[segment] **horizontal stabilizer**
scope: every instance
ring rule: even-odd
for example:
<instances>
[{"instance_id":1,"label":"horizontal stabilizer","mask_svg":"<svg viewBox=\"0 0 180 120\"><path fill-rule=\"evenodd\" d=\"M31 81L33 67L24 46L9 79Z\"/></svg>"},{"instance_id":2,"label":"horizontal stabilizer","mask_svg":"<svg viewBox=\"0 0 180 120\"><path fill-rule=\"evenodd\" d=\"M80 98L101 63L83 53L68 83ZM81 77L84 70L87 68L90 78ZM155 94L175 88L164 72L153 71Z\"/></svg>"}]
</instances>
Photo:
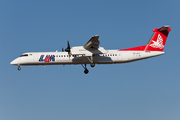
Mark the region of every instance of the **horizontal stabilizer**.
<instances>
[{"instance_id":1,"label":"horizontal stabilizer","mask_svg":"<svg viewBox=\"0 0 180 120\"><path fill-rule=\"evenodd\" d=\"M154 32L159 31L161 32L166 31L171 31L170 27L172 26L164 26L158 29L153 29Z\"/></svg>"}]
</instances>

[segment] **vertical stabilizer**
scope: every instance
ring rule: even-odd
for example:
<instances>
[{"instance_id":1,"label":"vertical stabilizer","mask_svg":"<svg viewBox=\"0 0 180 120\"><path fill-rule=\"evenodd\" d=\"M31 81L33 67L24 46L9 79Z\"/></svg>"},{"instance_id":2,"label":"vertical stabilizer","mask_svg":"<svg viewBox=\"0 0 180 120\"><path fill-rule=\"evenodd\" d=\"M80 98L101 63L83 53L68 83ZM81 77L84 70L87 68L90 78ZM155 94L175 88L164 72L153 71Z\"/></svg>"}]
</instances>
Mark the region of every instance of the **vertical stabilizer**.
<instances>
[{"instance_id":1,"label":"vertical stabilizer","mask_svg":"<svg viewBox=\"0 0 180 120\"><path fill-rule=\"evenodd\" d=\"M170 26L164 26L161 28L153 29L154 33L149 42L146 46L144 50L145 51L163 51L165 45L169 32L170 30L171 32L171 30Z\"/></svg>"}]
</instances>

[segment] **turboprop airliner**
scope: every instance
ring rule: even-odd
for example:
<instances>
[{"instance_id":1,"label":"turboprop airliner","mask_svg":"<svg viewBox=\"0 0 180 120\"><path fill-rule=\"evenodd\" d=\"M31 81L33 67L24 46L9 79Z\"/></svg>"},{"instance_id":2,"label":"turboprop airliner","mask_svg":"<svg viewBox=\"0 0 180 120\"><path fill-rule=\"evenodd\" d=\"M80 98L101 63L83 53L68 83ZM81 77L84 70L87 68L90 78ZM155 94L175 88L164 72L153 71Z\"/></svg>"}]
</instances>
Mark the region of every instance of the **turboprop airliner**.
<instances>
[{"instance_id":1,"label":"turboprop airliner","mask_svg":"<svg viewBox=\"0 0 180 120\"><path fill-rule=\"evenodd\" d=\"M66 49L61 52L55 51L57 52L30 52L24 53L19 57L14 60L9 64L13 65L17 65L18 66L18 70L22 70L20 66L29 65L62 65L81 64L84 69L84 73L87 74L89 71L86 66L88 63L92 67L94 67L96 63L97 64L111 64L124 63L131 62L144 59L161 55L165 53L163 50L169 33L171 30L170 26L163 26L163 27L155 29L153 29L154 34L152 36L147 45L125 49L111 50L107 50L102 47L99 46L100 43L98 34L94 36L83 46L70 47L69 41L66 43L68 44Z\"/></svg>"}]
</instances>

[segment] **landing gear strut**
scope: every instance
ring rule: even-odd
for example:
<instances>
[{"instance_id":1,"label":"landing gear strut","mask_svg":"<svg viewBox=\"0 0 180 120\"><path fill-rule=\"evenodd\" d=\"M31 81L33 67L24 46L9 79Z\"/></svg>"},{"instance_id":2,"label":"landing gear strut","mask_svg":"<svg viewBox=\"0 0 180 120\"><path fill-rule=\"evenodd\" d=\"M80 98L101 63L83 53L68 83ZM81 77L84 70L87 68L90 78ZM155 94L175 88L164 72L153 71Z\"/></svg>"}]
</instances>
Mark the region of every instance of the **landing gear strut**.
<instances>
[{"instance_id":1,"label":"landing gear strut","mask_svg":"<svg viewBox=\"0 0 180 120\"><path fill-rule=\"evenodd\" d=\"M21 69L21 67L19 65L17 69L20 71Z\"/></svg>"},{"instance_id":2,"label":"landing gear strut","mask_svg":"<svg viewBox=\"0 0 180 120\"><path fill-rule=\"evenodd\" d=\"M89 71L86 67L86 63L85 65L84 63L85 66L82 65L84 64L82 64L81 64L83 68L85 69L84 72L86 75Z\"/></svg>"},{"instance_id":3,"label":"landing gear strut","mask_svg":"<svg viewBox=\"0 0 180 120\"><path fill-rule=\"evenodd\" d=\"M95 65L94 61L93 60L93 56L88 57L87 55L87 58L91 64L89 65L92 67L96 66Z\"/></svg>"}]
</instances>

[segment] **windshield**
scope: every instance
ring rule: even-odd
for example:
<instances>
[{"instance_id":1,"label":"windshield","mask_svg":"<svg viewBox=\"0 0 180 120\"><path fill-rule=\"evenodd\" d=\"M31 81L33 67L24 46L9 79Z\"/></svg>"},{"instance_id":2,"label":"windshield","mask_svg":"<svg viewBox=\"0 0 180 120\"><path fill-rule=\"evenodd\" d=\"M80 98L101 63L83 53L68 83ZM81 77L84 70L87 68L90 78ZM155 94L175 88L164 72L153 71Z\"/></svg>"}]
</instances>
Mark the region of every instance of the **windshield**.
<instances>
[{"instance_id":1,"label":"windshield","mask_svg":"<svg viewBox=\"0 0 180 120\"><path fill-rule=\"evenodd\" d=\"M28 54L24 54L19 57L29 56L28 55Z\"/></svg>"}]
</instances>

